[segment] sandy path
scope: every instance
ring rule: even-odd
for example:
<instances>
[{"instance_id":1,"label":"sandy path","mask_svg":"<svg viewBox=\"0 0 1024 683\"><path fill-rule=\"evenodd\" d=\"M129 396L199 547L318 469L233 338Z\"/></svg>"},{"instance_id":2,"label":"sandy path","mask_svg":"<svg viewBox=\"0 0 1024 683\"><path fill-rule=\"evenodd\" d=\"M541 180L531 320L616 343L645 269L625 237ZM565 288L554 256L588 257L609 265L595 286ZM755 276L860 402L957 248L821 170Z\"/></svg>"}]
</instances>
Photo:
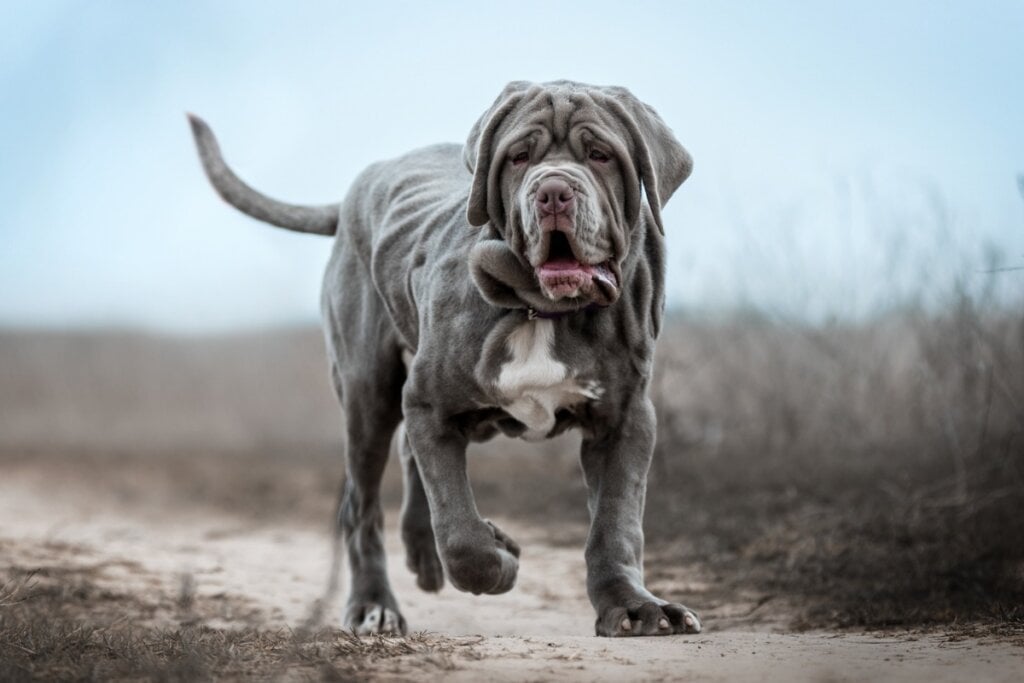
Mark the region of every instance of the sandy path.
<instances>
[{"instance_id":1,"label":"sandy path","mask_svg":"<svg viewBox=\"0 0 1024 683\"><path fill-rule=\"evenodd\" d=\"M545 545L542 531L496 520L524 545L519 584L508 595L473 597L447 588L436 596L419 592L403 563L403 555L393 528L389 534L392 582L411 627L455 637L459 645L449 656L454 669L418 669L418 661L383 661L378 675L383 679L492 680L749 680L840 680L1016 681L1024 667L1024 648L995 640L950 640L940 635L914 636L774 632L708 621L708 630L700 636L612 640L592 637L592 616L582 587L583 567L581 550ZM137 619L151 624L173 624L195 618L214 626L252 624L301 625L323 587L330 555L326 535L302 526L265 526L194 509L168 510L135 505L129 510L76 490L73 482L55 482L21 470L6 473L0 484L0 567L77 568L90 571L94 581L114 590L138 595L152 607ZM183 590L193 595L198 612L187 612L180 601Z\"/></svg>"}]
</instances>

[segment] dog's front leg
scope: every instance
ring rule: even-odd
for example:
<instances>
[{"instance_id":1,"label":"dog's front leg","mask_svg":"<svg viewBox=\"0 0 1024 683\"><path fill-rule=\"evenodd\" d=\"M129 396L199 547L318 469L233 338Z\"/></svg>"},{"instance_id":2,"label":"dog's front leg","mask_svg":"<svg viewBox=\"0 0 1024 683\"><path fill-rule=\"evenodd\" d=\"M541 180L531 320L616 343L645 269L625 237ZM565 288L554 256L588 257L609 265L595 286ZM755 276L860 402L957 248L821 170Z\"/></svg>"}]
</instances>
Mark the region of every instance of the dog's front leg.
<instances>
[{"instance_id":1,"label":"dog's front leg","mask_svg":"<svg viewBox=\"0 0 1024 683\"><path fill-rule=\"evenodd\" d=\"M514 586L518 569L519 546L492 523L481 518L476 507L466 468L467 439L457 430L440 426L444 423L427 407L412 407L407 402L405 410L406 430L429 504L433 529L439 554L449 580L457 589L478 594L496 594L506 592Z\"/></svg>"},{"instance_id":2,"label":"dog's front leg","mask_svg":"<svg viewBox=\"0 0 1024 683\"><path fill-rule=\"evenodd\" d=\"M599 636L669 635L673 633L700 632L700 623L696 615L681 604L669 602L656 597L645 588L643 576L643 534L642 525L647 476L653 450L656 424L653 406L645 396L639 394L626 404L620 419L602 426L582 442L581 461L588 488L588 502L591 524L586 550L588 596L597 612L596 631Z\"/></svg>"}]
</instances>

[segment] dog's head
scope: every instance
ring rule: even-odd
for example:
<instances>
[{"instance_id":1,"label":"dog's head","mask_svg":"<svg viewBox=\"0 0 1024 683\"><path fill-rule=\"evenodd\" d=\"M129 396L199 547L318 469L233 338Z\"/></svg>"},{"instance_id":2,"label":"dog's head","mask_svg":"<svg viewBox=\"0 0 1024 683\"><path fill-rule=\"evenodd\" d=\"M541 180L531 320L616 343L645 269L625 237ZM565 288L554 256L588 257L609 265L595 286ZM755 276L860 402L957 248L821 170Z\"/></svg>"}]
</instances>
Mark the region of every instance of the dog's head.
<instances>
[{"instance_id":1,"label":"dog's head","mask_svg":"<svg viewBox=\"0 0 1024 683\"><path fill-rule=\"evenodd\" d=\"M465 146L464 160L473 176L467 219L474 227L491 223L526 270L531 271L544 298L558 309L592 304L607 305L617 300L622 284L622 268L646 201L652 219L662 231L660 209L692 171L691 157L656 113L624 88L592 86L565 81L542 84L511 82L487 112L476 123Z\"/></svg>"}]
</instances>

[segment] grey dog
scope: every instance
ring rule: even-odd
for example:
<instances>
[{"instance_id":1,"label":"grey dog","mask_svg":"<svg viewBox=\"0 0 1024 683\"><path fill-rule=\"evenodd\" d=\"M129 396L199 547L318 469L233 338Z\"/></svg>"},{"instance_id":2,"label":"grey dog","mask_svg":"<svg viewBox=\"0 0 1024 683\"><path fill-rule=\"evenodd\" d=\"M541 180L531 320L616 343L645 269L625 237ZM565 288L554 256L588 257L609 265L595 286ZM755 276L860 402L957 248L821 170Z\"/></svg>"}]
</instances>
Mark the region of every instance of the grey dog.
<instances>
[{"instance_id":1,"label":"grey dog","mask_svg":"<svg viewBox=\"0 0 1024 683\"><path fill-rule=\"evenodd\" d=\"M560 81L542 84L511 82L472 128L465 145L437 144L366 168L339 205L301 206L276 201L250 188L226 166L210 128L196 116L190 118L202 163L213 186L227 202L252 217L290 230L336 236L321 295L331 376L346 418L347 460L339 522L347 547L352 578L344 625L361 633L406 633L407 627L387 578L379 490L393 435L397 429L405 487L400 526L409 565L421 589L437 592L447 578L458 590L495 595L512 589L517 575L520 546L477 510L466 467L467 443L502 434L540 440L574 427L582 431L581 461L587 487L591 526L586 546L587 592L597 614L596 633L602 636L662 635L700 631L698 616L682 605L657 598L644 587L642 516L655 435L655 411L647 393L664 306L664 249L661 208L692 171L691 157L656 113L625 89Z\"/></svg>"}]
</instances>

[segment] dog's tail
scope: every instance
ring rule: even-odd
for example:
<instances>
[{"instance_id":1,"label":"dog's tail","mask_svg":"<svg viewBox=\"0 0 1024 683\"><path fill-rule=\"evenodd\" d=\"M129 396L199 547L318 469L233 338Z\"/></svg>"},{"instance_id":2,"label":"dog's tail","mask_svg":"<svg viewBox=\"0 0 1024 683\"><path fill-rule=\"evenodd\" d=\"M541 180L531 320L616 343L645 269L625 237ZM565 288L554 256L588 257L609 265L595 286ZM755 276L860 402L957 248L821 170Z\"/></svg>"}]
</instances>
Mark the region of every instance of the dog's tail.
<instances>
[{"instance_id":1,"label":"dog's tail","mask_svg":"<svg viewBox=\"0 0 1024 683\"><path fill-rule=\"evenodd\" d=\"M339 205L304 206L291 204L275 200L255 190L239 178L225 163L215 136L206 122L192 114L188 114L192 130L203 167L211 183L222 198L237 209L254 218L286 229L329 236L336 234L339 212Z\"/></svg>"}]
</instances>

